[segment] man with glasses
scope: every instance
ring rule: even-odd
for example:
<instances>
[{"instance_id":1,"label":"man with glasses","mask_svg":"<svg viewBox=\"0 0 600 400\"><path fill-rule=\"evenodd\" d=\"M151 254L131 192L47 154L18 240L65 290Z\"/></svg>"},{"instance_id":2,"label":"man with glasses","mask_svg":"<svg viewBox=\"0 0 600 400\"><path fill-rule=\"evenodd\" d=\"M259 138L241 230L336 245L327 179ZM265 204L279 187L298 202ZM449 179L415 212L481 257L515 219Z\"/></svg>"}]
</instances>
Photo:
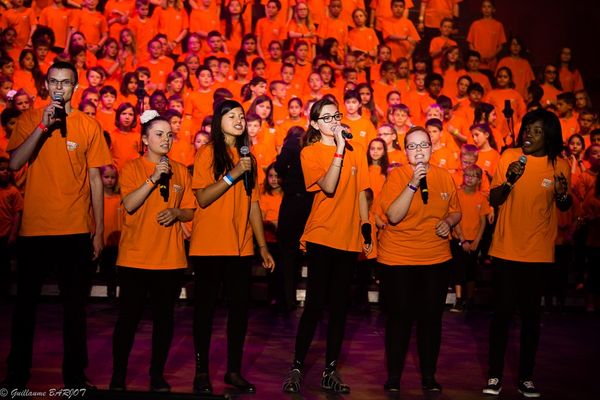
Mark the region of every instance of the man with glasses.
<instances>
[{"instance_id":1,"label":"man with glasses","mask_svg":"<svg viewBox=\"0 0 600 400\"><path fill-rule=\"evenodd\" d=\"M66 388L93 388L83 372L87 366L86 317L85 306L93 270L92 259L98 258L103 246L103 189L99 167L111 163L111 157L98 122L72 107L71 98L77 87L77 71L71 63L57 61L48 70L46 86L53 100L46 108L28 110L20 116L7 147L11 155L10 168L15 171L28 164L24 209L18 244L18 288L12 323L11 348L8 360L8 375L1 386L11 388L24 388L29 380L32 357L36 309L43 282L51 268L55 268L64 311L63 336L64 355L62 367L63 379ZM60 124L65 124L66 128L61 134Z\"/></svg>"}]
</instances>

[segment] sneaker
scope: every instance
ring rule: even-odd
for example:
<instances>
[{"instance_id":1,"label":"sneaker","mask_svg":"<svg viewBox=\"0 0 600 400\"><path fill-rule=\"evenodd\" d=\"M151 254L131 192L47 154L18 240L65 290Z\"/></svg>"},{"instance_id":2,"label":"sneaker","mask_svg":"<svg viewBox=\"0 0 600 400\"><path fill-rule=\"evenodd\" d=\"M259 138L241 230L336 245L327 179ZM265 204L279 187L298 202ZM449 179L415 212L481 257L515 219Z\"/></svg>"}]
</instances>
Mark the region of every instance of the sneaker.
<instances>
[{"instance_id":1,"label":"sneaker","mask_svg":"<svg viewBox=\"0 0 600 400\"><path fill-rule=\"evenodd\" d=\"M155 377L151 377L150 384L150 391L153 392L169 392L171 391L171 387L167 381L165 380L163 376L153 376Z\"/></svg>"},{"instance_id":2,"label":"sneaker","mask_svg":"<svg viewBox=\"0 0 600 400\"><path fill-rule=\"evenodd\" d=\"M442 386L436 381L434 377L428 377L422 379L422 389L427 392L441 392L442 390Z\"/></svg>"},{"instance_id":3,"label":"sneaker","mask_svg":"<svg viewBox=\"0 0 600 400\"><path fill-rule=\"evenodd\" d=\"M528 381L520 381L518 385L518 392L524 396L524 397L531 398L539 398L542 394L536 389L534 383L530 380L526 380Z\"/></svg>"},{"instance_id":4,"label":"sneaker","mask_svg":"<svg viewBox=\"0 0 600 400\"><path fill-rule=\"evenodd\" d=\"M384 384L384 390L387 392L399 392L400 390L400 378L398 377L389 377L385 383Z\"/></svg>"},{"instance_id":5,"label":"sneaker","mask_svg":"<svg viewBox=\"0 0 600 400\"><path fill-rule=\"evenodd\" d=\"M492 395L499 395L502 389L502 382L500 378L489 378L487 384L483 390L481 391L485 394Z\"/></svg>"},{"instance_id":6,"label":"sneaker","mask_svg":"<svg viewBox=\"0 0 600 400\"><path fill-rule=\"evenodd\" d=\"M335 370L324 370L321 382L321 387L325 390L333 393L340 394L350 394L350 387L342 382L340 377Z\"/></svg>"},{"instance_id":7,"label":"sneaker","mask_svg":"<svg viewBox=\"0 0 600 400\"><path fill-rule=\"evenodd\" d=\"M284 381L282 387L282 391L286 393L299 393L302 380L302 374L299 368L290 368L288 375Z\"/></svg>"}]
</instances>

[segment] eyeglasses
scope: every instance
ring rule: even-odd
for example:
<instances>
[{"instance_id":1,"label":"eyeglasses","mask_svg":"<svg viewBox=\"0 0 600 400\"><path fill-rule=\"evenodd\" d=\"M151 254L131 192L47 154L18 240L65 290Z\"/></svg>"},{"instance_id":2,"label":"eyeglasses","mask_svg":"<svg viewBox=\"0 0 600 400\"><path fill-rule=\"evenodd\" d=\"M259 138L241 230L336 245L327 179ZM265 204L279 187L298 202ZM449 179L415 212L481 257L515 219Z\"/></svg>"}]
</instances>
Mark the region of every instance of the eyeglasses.
<instances>
[{"instance_id":1,"label":"eyeglasses","mask_svg":"<svg viewBox=\"0 0 600 400\"><path fill-rule=\"evenodd\" d=\"M325 123L329 123L333 121L334 120L339 121L342 119L343 115L342 113L337 113L333 115L327 115L317 118L317 120L321 120L322 119Z\"/></svg>"},{"instance_id":2,"label":"eyeglasses","mask_svg":"<svg viewBox=\"0 0 600 400\"><path fill-rule=\"evenodd\" d=\"M68 79L64 80L49 79L48 82L49 85L55 87L59 87L57 86L63 87L67 87L74 86L74 81Z\"/></svg>"},{"instance_id":3,"label":"eyeglasses","mask_svg":"<svg viewBox=\"0 0 600 400\"><path fill-rule=\"evenodd\" d=\"M431 143L429 142L423 142L419 143L409 143L406 145L406 149L411 150L416 150L417 148L426 149L430 148L431 147Z\"/></svg>"}]
</instances>

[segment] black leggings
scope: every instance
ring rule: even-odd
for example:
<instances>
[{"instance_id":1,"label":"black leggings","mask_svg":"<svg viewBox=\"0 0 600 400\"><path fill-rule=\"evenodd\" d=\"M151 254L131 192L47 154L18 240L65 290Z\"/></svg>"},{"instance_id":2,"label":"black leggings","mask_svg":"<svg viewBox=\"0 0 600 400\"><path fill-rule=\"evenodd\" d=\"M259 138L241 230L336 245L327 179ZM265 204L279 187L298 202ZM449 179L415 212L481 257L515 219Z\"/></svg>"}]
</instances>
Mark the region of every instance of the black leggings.
<instances>
[{"instance_id":1,"label":"black leggings","mask_svg":"<svg viewBox=\"0 0 600 400\"><path fill-rule=\"evenodd\" d=\"M136 330L143 313L147 297L149 294L153 320L151 365L149 372L152 377L162 377L167 359L173 335L174 319L174 308L181 286L182 269L168 270L152 270L133 268L119 267L119 273L118 277L120 290L119 301L119 314L113 334L113 376L124 381L126 375L129 355L133 346Z\"/></svg>"},{"instance_id":2,"label":"black leggings","mask_svg":"<svg viewBox=\"0 0 600 400\"><path fill-rule=\"evenodd\" d=\"M329 295L329 316L327 337L326 366L338 359L341 349L345 328L349 289L358 253L340 250L313 243L307 243L307 266L308 270L305 306L299 323L295 347L295 359L303 363L310 347L317 325L321 318Z\"/></svg>"},{"instance_id":3,"label":"black leggings","mask_svg":"<svg viewBox=\"0 0 600 400\"><path fill-rule=\"evenodd\" d=\"M195 277L195 302L193 330L197 364L197 372L208 373L209 369L209 353L213 318L221 285L225 286L226 298L228 307L227 330L227 372L240 372L242 360L244 343L247 329L248 319L249 288L251 273L252 256L245 257L233 256L191 256Z\"/></svg>"},{"instance_id":4,"label":"black leggings","mask_svg":"<svg viewBox=\"0 0 600 400\"><path fill-rule=\"evenodd\" d=\"M528 380L532 378L536 354L540 335L541 304L541 297L543 285L543 274L550 265L542 263L527 263L493 258L493 282L495 302L494 311L491 323L489 345L489 377L503 378L504 359L507 345L510 324L514 311L518 308L521 318L520 351L519 380Z\"/></svg>"},{"instance_id":5,"label":"black leggings","mask_svg":"<svg viewBox=\"0 0 600 400\"><path fill-rule=\"evenodd\" d=\"M412 266L390 266L382 265L382 290L385 296L388 316L386 327L386 336L385 341L388 376L397 378L401 376L409 344L413 322L417 324L417 345L422 377L426 378L434 377L441 343L442 316L446 298L451 265L449 261L440 264Z\"/></svg>"}]
</instances>

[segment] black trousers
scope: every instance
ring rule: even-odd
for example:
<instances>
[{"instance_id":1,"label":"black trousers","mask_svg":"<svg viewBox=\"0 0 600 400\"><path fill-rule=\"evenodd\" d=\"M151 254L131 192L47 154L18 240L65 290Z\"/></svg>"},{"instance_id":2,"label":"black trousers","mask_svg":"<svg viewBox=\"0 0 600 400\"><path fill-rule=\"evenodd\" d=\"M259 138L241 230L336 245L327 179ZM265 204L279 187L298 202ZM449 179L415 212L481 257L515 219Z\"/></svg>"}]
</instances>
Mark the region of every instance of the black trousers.
<instances>
[{"instance_id":1,"label":"black trousers","mask_svg":"<svg viewBox=\"0 0 600 400\"><path fill-rule=\"evenodd\" d=\"M445 304L451 265L450 261L439 264L420 266L381 266L382 287L385 297L388 316L387 320L385 341L388 376L399 378L402 373L408 349L413 322L416 322L417 336L417 346L422 378L434 377L441 343L442 316Z\"/></svg>"},{"instance_id":2,"label":"black trousers","mask_svg":"<svg viewBox=\"0 0 600 400\"><path fill-rule=\"evenodd\" d=\"M8 296L10 287L10 269L11 265L10 263L11 257L9 248L8 243L8 237L0 237L0 301L6 296Z\"/></svg>"},{"instance_id":3,"label":"black trousers","mask_svg":"<svg viewBox=\"0 0 600 400\"><path fill-rule=\"evenodd\" d=\"M317 325L322 316L327 300L329 300L329 316L327 337L326 366L338 359L341 350L345 329L349 290L358 253L340 250L313 243L307 243L307 264L308 272L305 305L298 328L295 346L295 359L303 363L312 342Z\"/></svg>"},{"instance_id":4,"label":"black trousers","mask_svg":"<svg viewBox=\"0 0 600 400\"><path fill-rule=\"evenodd\" d=\"M91 261L93 252L90 234L78 234L74 235L23 237L18 238L17 297L13 315L11 337L11 348L8 358L8 374L10 378L25 384L30 376L37 306L43 282L54 266L60 292L60 298L63 305L63 342L64 354L62 368L64 384L80 383L84 378L84 371L88 363L86 320L86 304L89 294L93 265Z\"/></svg>"},{"instance_id":5,"label":"black trousers","mask_svg":"<svg viewBox=\"0 0 600 400\"><path fill-rule=\"evenodd\" d=\"M193 256L192 261L195 277L195 303L193 327L193 331L197 365L197 372L209 373L209 353L213 319L221 284L224 285L228 309L227 330L227 348L228 352L227 365L227 372L240 372L242 361L244 343L247 329L248 319L249 289L252 257L226 256Z\"/></svg>"},{"instance_id":6,"label":"black trousers","mask_svg":"<svg viewBox=\"0 0 600 400\"><path fill-rule=\"evenodd\" d=\"M150 270L133 268L119 267L119 285L120 289L119 304L119 314L113 334L113 375L124 382L126 375L129 355L133 346L136 329L142 316L148 295L151 303L153 323L151 364L149 372L151 376L159 377L163 375L173 335L175 303L178 297L181 285L182 269L168 270Z\"/></svg>"},{"instance_id":7,"label":"black trousers","mask_svg":"<svg viewBox=\"0 0 600 400\"><path fill-rule=\"evenodd\" d=\"M512 315L518 308L521 318L519 380L532 380L533 371L540 333L541 305L541 299L543 284L543 275L549 264L541 263L527 263L494 258L492 276L494 292L494 311L491 323L489 345L489 376L499 378L503 376L504 361Z\"/></svg>"}]
</instances>

